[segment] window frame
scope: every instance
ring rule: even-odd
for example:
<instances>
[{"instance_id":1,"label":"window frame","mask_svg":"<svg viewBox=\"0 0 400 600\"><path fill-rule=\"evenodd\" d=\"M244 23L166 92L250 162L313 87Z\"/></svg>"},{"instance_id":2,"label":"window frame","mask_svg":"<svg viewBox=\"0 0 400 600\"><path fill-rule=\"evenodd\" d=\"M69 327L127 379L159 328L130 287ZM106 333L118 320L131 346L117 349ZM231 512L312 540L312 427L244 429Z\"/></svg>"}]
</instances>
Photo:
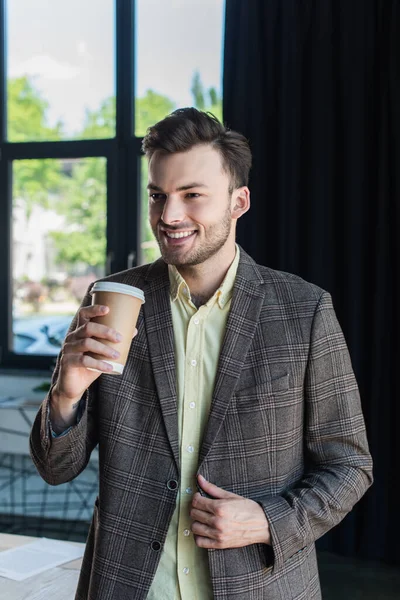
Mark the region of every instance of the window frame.
<instances>
[{"instance_id":1,"label":"window frame","mask_svg":"<svg viewBox=\"0 0 400 600\"><path fill-rule=\"evenodd\" d=\"M12 161L26 159L54 159L102 157L106 158L107 216L107 245L106 274L114 273L136 265L139 254L140 232L140 163L142 138L135 136L135 88L135 0L114 0L115 22L116 129L114 138L109 139L39 142L11 142L6 139L7 119L7 93L6 0L0 0L0 237L3 241L3 250L0 254L0 271L1 275L0 302L0 371L27 370L46 371L53 369L56 356L16 354L9 349L12 336L12 226Z\"/></svg>"}]
</instances>

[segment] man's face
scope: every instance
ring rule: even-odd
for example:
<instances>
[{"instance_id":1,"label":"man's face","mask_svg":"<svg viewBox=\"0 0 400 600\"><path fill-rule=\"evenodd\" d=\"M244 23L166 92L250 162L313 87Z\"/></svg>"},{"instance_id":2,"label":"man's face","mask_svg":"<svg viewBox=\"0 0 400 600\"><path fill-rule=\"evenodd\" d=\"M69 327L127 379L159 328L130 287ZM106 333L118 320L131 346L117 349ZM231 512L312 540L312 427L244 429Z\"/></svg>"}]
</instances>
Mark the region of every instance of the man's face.
<instances>
[{"instance_id":1,"label":"man's face","mask_svg":"<svg viewBox=\"0 0 400 600\"><path fill-rule=\"evenodd\" d=\"M229 191L230 177L223 169L220 154L209 145L199 145L186 152L173 154L155 152L149 164L149 216L151 227L159 244L162 256L166 263L182 266L196 265L204 262L219 251L227 241L232 228L231 205L231 195Z\"/></svg>"}]
</instances>

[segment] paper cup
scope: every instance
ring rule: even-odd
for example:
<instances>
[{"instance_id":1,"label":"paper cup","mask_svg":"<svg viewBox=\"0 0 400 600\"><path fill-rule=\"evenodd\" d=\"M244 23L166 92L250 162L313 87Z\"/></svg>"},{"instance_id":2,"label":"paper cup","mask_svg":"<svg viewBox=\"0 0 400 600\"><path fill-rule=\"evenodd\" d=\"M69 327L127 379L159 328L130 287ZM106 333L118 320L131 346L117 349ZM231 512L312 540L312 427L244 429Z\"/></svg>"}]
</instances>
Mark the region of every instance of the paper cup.
<instances>
[{"instance_id":1,"label":"paper cup","mask_svg":"<svg viewBox=\"0 0 400 600\"><path fill-rule=\"evenodd\" d=\"M122 374L125 366L141 306L145 301L143 290L129 285L105 281L103 282L96 282L91 289L92 300L92 304L108 306L110 311L105 315L93 318L92 321L98 323L108 326L120 333L123 337L122 341L115 343L105 339L98 339L98 341L119 351L120 355L118 359L112 360L106 357L93 353L86 353L90 356L96 359L101 360L109 364L113 367L113 371L108 373L117 375Z\"/></svg>"}]
</instances>

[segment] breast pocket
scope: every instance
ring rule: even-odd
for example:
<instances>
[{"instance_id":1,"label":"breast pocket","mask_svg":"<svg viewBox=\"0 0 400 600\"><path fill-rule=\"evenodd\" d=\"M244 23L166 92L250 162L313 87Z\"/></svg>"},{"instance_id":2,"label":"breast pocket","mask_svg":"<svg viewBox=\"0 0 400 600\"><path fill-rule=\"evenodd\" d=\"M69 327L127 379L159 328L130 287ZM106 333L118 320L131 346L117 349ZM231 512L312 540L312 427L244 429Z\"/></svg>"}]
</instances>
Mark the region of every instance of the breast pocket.
<instances>
[{"instance_id":1,"label":"breast pocket","mask_svg":"<svg viewBox=\"0 0 400 600\"><path fill-rule=\"evenodd\" d=\"M234 395L234 409L237 413L240 423L246 430L247 435L255 437L268 436L275 447L291 444L295 435L302 427L302 418L303 406L302 389L293 386L290 374L286 374L251 387L239 388Z\"/></svg>"},{"instance_id":2,"label":"breast pocket","mask_svg":"<svg viewBox=\"0 0 400 600\"><path fill-rule=\"evenodd\" d=\"M286 373L277 377L266 380L251 386L247 385L241 388L240 383L236 391L236 395L251 395L256 392L262 389L265 394L271 394L283 392L287 392L290 388L290 377L289 373Z\"/></svg>"}]
</instances>

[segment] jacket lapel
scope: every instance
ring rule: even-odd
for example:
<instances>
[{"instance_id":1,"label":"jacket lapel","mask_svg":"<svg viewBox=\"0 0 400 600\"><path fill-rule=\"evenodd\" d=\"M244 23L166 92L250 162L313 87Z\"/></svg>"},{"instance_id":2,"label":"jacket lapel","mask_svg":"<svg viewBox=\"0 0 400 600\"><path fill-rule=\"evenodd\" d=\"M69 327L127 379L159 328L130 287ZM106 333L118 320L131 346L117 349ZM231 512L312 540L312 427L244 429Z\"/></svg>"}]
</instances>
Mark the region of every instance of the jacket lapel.
<instances>
[{"instance_id":1,"label":"jacket lapel","mask_svg":"<svg viewBox=\"0 0 400 600\"><path fill-rule=\"evenodd\" d=\"M176 391L176 366L175 361L172 317L170 303L170 288L167 265L160 259L151 265L148 272L145 292L144 317L150 357L158 395L164 420L166 431L176 463L179 470L179 440Z\"/></svg>"},{"instance_id":2,"label":"jacket lapel","mask_svg":"<svg viewBox=\"0 0 400 600\"><path fill-rule=\"evenodd\" d=\"M264 301L265 291L264 281L255 263L241 248L241 255L233 292L231 306L227 322L225 335L220 355L209 419L203 440L199 461L199 470L217 436L223 421L250 346L252 342L259 319L260 312Z\"/></svg>"}]
</instances>

